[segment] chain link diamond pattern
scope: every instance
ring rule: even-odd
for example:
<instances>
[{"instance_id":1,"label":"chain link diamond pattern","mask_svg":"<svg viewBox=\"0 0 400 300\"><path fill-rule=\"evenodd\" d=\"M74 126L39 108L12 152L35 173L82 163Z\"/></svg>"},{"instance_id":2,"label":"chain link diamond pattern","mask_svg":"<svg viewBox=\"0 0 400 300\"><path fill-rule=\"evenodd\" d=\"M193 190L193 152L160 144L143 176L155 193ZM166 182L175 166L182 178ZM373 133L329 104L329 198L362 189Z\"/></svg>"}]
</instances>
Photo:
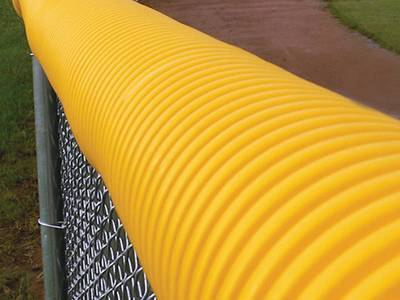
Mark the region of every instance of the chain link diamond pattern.
<instances>
[{"instance_id":1,"label":"chain link diamond pattern","mask_svg":"<svg viewBox=\"0 0 400 300\"><path fill-rule=\"evenodd\" d=\"M108 191L101 177L89 163L79 148L67 120L60 102L57 110L59 121L59 145L61 161L61 188L62 192L64 221L66 226L65 233L65 251L67 290L68 299L156 299L137 256L118 217Z\"/></svg>"}]
</instances>

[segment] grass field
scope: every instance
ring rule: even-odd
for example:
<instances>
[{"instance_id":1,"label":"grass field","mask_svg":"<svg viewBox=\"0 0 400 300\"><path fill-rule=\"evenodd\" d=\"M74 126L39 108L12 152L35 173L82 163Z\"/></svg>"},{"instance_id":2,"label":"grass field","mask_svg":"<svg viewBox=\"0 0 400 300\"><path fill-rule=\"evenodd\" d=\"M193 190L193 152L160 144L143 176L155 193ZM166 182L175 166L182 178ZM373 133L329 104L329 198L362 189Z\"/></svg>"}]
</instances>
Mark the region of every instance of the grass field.
<instances>
[{"instance_id":1,"label":"grass field","mask_svg":"<svg viewBox=\"0 0 400 300\"><path fill-rule=\"evenodd\" d=\"M37 197L34 143L34 122L30 59L22 24L15 14L9 0L0 0L0 142L0 299L39 299L42 293L41 281L39 231L36 223L37 217Z\"/></svg>"},{"instance_id":2,"label":"grass field","mask_svg":"<svg viewBox=\"0 0 400 300\"><path fill-rule=\"evenodd\" d=\"M400 0L331 0L329 3L329 7L332 13L337 17L345 24L354 29L364 34L379 43L381 46L391 50L400 54Z\"/></svg>"}]
</instances>

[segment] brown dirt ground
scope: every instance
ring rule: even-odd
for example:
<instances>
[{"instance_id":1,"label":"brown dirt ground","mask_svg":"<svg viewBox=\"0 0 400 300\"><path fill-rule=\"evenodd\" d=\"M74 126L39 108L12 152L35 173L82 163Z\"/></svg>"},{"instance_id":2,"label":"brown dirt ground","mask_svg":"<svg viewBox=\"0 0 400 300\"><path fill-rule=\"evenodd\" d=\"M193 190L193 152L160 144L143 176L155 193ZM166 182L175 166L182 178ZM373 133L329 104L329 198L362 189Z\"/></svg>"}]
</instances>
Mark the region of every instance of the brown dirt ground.
<instances>
[{"instance_id":1,"label":"brown dirt ground","mask_svg":"<svg viewBox=\"0 0 400 300\"><path fill-rule=\"evenodd\" d=\"M342 94L348 97L400 118L400 56L383 49L368 39L355 32L349 30L332 17L326 7L326 2L318 0L196 0L141 0L140 2L168 15L177 20L200 30L226 42L239 46L304 78Z\"/></svg>"}]
</instances>

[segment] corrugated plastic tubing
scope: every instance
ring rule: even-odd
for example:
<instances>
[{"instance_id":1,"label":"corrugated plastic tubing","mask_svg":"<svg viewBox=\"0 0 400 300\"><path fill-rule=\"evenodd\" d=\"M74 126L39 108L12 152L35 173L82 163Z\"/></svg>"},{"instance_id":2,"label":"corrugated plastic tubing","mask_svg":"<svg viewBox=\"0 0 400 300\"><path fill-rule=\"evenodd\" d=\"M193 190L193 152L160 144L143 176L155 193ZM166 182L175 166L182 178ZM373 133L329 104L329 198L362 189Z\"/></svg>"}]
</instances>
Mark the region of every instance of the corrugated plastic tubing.
<instances>
[{"instance_id":1,"label":"corrugated plastic tubing","mask_svg":"<svg viewBox=\"0 0 400 300\"><path fill-rule=\"evenodd\" d=\"M160 299L400 299L400 122L297 77L238 48L225 44L137 3L126 0L20 0L15 5L24 19L30 46L44 68L63 104L74 133L84 153L102 175L111 193L119 215L138 253L152 285Z\"/></svg>"}]
</instances>

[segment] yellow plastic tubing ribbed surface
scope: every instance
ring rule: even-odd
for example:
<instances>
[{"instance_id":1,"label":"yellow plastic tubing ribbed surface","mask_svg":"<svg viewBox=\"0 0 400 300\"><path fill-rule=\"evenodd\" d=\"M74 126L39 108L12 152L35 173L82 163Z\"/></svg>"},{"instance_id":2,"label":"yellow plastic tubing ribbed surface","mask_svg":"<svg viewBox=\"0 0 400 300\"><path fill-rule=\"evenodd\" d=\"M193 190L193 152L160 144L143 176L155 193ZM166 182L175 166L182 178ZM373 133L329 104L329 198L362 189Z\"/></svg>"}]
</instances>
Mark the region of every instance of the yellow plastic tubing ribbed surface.
<instances>
[{"instance_id":1,"label":"yellow plastic tubing ribbed surface","mask_svg":"<svg viewBox=\"0 0 400 300\"><path fill-rule=\"evenodd\" d=\"M400 123L396 120L355 103L295 76L242 50L220 42L130 0L20 0L19 4L33 52L38 57L63 103L74 133L85 154L103 176L110 190L118 212L147 272L154 290L160 299L400 299Z\"/></svg>"}]
</instances>

